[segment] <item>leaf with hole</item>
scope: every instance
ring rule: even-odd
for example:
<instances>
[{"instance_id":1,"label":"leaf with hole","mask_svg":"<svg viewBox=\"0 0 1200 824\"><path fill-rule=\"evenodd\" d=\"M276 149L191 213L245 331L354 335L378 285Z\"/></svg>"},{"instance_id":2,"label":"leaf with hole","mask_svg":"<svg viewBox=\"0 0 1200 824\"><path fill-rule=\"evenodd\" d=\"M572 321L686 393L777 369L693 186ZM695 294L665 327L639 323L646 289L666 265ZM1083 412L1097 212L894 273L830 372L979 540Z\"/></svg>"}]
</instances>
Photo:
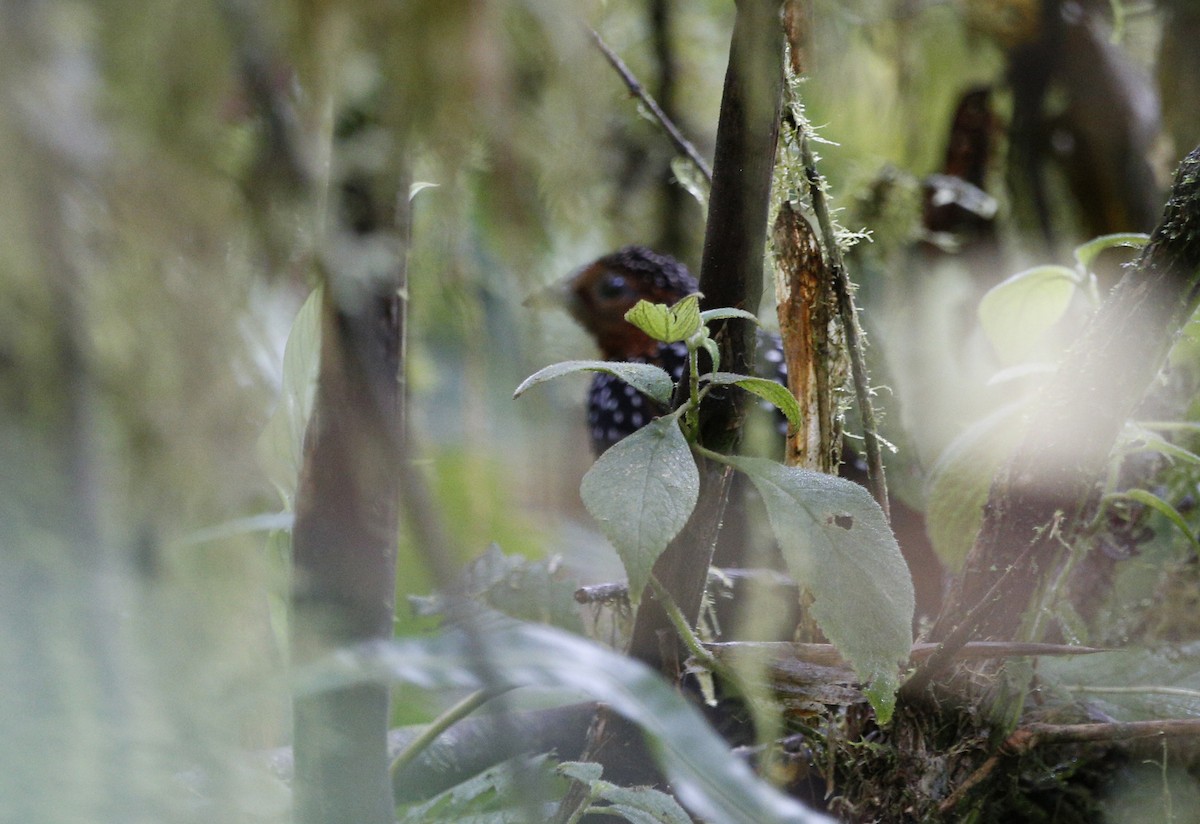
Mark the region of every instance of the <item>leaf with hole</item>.
<instances>
[{"instance_id":1,"label":"leaf with hole","mask_svg":"<svg viewBox=\"0 0 1200 824\"><path fill-rule=\"evenodd\" d=\"M813 614L822 631L854 668L881 723L890 720L899 681L899 662L907 660L911 649L914 593L910 572L882 511L863 487L841 478L756 458L737 457L724 459L749 477L761 495L790 574L813 595Z\"/></svg>"}]
</instances>

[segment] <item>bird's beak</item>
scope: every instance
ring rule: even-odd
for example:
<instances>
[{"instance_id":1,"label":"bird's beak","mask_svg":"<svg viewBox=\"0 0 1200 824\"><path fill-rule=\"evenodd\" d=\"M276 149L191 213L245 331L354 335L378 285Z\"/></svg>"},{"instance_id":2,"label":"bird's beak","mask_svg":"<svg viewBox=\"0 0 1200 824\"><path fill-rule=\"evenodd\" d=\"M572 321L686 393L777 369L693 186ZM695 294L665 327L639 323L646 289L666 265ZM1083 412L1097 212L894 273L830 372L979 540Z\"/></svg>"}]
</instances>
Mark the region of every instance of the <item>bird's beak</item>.
<instances>
[{"instance_id":1,"label":"bird's beak","mask_svg":"<svg viewBox=\"0 0 1200 824\"><path fill-rule=\"evenodd\" d=\"M522 303L524 307L532 309L560 309L572 312L578 298L572 287L580 271L576 271L562 279L551 283L535 291L526 297Z\"/></svg>"}]
</instances>

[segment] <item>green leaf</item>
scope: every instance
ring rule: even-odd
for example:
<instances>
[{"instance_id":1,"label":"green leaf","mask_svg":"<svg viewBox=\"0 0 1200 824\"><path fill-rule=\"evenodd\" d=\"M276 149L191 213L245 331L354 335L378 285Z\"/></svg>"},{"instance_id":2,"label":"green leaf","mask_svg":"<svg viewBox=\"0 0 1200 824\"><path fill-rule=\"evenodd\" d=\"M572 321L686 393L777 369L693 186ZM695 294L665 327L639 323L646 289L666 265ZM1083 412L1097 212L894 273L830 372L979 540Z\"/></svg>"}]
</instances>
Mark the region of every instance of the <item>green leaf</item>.
<instances>
[{"instance_id":1,"label":"green leaf","mask_svg":"<svg viewBox=\"0 0 1200 824\"><path fill-rule=\"evenodd\" d=\"M707 209L710 187L710 183L688 158L682 155L678 155L671 160L670 166L674 180L686 190L700 205L703 209Z\"/></svg>"},{"instance_id":2,"label":"green leaf","mask_svg":"<svg viewBox=\"0 0 1200 824\"><path fill-rule=\"evenodd\" d=\"M602 776L603 766L597 762L585 761L561 762L555 769L569 778L590 784L600 780Z\"/></svg>"},{"instance_id":3,"label":"green leaf","mask_svg":"<svg viewBox=\"0 0 1200 824\"><path fill-rule=\"evenodd\" d=\"M1014 275L989 290L981 300L978 311L982 325L997 354L1005 364L1010 365L1027 360L1037 354L1049 331L1065 314L1077 288L1076 273L1068 267L1047 265L1033 268Z\"/></svg>"},{"instance_id":4,"label":"green leaf","mask_svg":"<svg viewBox=\"0 0 1200 824\"><path fill-rule=\"evenodd\" d=\"M489 607L511 617L532 622L548 623L582 635L584 628L574 596L579 584L574 579L564 578L555 571L556 559L531 560L520 555L507 555L494 542L479 556L470 562L460 575L453 591L465 596L473 606ZM438 593L430 596L408 596L415 615L422 617L448 614L445 596Z\"/></svg>"},{"instance_id":5,"label":"green leaf","mask_svg":"<svg viewBox=\"0 0 1200 824\"><path fill-rule=\"evenodd\" d=\"M411 201L422 191L432 188L436 188L440 186L438 183L426 181L415 181L410 184L408 196L409 201Z\"/></svg>"},{"instance_id":6,"label":"green leaf","mask_svg":"<svg viewBox=\"0 0 1200 824\"><path fill-rule=\"evenodd\" d=\"M596 360L575 360L553 364L540 370L524 380L514 392L514 398L518 397L533 386L565 375L583 371L603 372L616 376L660 404L669 405L674 383L670 375L662 369L651 364L615 362Z\"/></svg>"},{"instance_id":7,"label":"green leaf","mask_svg":"<svg viewBox=\"0 0 1200 824\"><path fill-rule=\"evenodd\" d=\"M1051 687L1069 694L1076 700L1084 700L1099 713L1121 721L1153 720L1167 718L1192 718L1200 716L1200 643L1192 641L1181 646L1149 649L1130 648L1092 655L1039 659L1038 675Z\"/></svg>"},{"instance_id":8,"label":"green leaf","mask_svg":"<svg viewBox=\"0 0 1200 824\"><path fill-rule=\"evenodd\" d=\"M1115 493L1104 496L1104 502L1110 502L1126 500L1142 504L1151 508L1165 517L1182 533L1189 539L1194 548L1200 549L1200 544L1195 533L1180 512L1168 502L1146 490L1140 489L1131 489L1119 493Z\"/></svg>"},{"instance_id":9,"label":"green leaf","mask_svg":"<svg viewBox=\"0 0 1200 824\"><path fill-rule=\"evenodd\" d=\"M549 772L549 759L544 754L530 758L513 758L491 767L419 804L411 805L401 810L398 824L426 824L439 821L461 824L491 822L491 824L524 822L528 820L519 805L513 803L517 798L517 793L528 788L532 778L541 779L532 783L540 790L551 791L548 779L553 777Z\"/></svg>"},{"instance_id":10,"label":"green leaf","mask_svg":"<svg viewBox=\"0 0 1200 824\"><path fill-rule=\"evenodd\" d=\"M670 307L641 300L626 313L625 319L654 339L668 343L687 340L702 329L699 306L699 294L691 294Z\"/></svg>"},{"instance_id":11,"label":"green leaf","mask_svg":"<svg viewBox=\"0 0 1200 824\"><path fill-rule=\"evenodd\" d=\"M303 459L303 443L314 399L319 367L321 334L321 313L323 302L323 289L319 287L308 296L293 322L284 350L281 389L279 400L257 443L258 458L267 476L281 494L286 510L291 510Z\"/></svg>"},{"instance_id":12,"label":"green leaf","mask_svg":"<svg viewBox=\"0 0 1200 824\"><path fill-rule=\"evenodd\" d=\"M1158 452L1173 460L1179 460L1192 465L1200 465L1200 455L1175 444L1146 428L1133 424L1127 426L1128 432L1125 439L1131 442L1131 446L1127 447L1127 451L1151 451Z\"/></svg>"},{"instance_id":13,"label":"green leaf","mask_svg":"<svg viewBox=\"0 0 1200 824\"><path fill-rule=\"evenodd\" d=\"M719 369L720 365L720 348L716 341L706 335L701 338L701 345L708 354L712 363L713 369Z\"/></svg>"},{"instance_id":14,"label":"green leaf","mask_svg":"<svg viewBox=\"0 0 1200 824\"><path fill-rule=\"evenodd\" d=\"M718 372L701 377L716 385L737 385L774 405L786 416L793 430L801 425L801 412L798 402L787 388L778 382L766 379L725 372Z\"/></svg>"},{"instance_id":15,"label":"green leaf","mask_svg":"<svg viewBox=\"0 0 1200 824\"><path fill-rule=\"evenodd\" d=\"M558 772L588 785L593 799L607 802L607 806L593 806L591 810L604 815L618 815L635 824L691 824L692 820L672 797L661 791L645 786L626 788L601 779L602 766L594 762L564 762L557 767Z\"/></svg>"},{"instance_id":16,"label":"green leaf","mask_svg":"<svg viewBox=\"0 0 1200 824\"><path fill-rule=\"evenodd\" d=\"M293 512L265 513L231 520L215 525L197 530L179 538L176 543L180 546L193 546L222 541L252 533L280 531L290 532L294 522L294 513Z\"/></svg>"},{"instance_id":17,"label":"green leaf","mask_svg":"<svg viewBox=\"0 0 1200 824\"><path fill-rule=\"evenodd\" d=\"M748 320L757 324L759 319L753 314L744 310L735 308L717 308L700 312L700 318L705 325L715 320L730 318L738 318Z\"/></svg>"},{"instance_id":18,"label":"green leaf","mask_svg":"<svg viewBox=\"0 0 1200 824\"><path fill-rule=\"evenodd\" d=\"M911 650L914 594L910 573L881 509L863 487L844 479L756 458L737 457L726 461L749 476L761 495L790 574L814 596L813 614L821 629L867 685L865 692L882 724L890 720L899 681L899 662L907 660Z\"/></svg>"},{"instance_id":19,"label":"green leaf","mask_svg":"<svg viewBox=\"0 0 1200 824\"><path fill-rule=\"evenodd\" d=\"M1015 403L1000 409L969 427L946 447L930 472L926 508L927 530L935 552L949 571L956 573L960 571L982 523L983 511L995 476L1017 445L1024 429L1021 413L1025 408L1025 404Z\"/></svg>"},{"instance_id":20,"label":"green leaf","mask_svg":"<svg viewBox=\"0 0 1200 824\"><path fill-rule=\"evenodd\" d=\"M686 523L697 502L699 491L699 474L688 444L675 417L664 417L653 421L608 449L584 476L580 490L583 503L618 552L627 572L631 600L636 604L648 581L653 564Z\"/></svg>"},{"instance_id":21,"label":"green leaf","mask_svg":"<svg viewBox=\"0 0 1200 824\"><path fill-rule=\"evenodd\" d=\"M1083 271L1089 270L1096 257L1107 249L1117 247L1141 248L1149 242L1149 235L1142 233L1117 233L1099 236L1077 247L1074 251L1074 256L1078 264Z\"/></svg>"},{"instance_id":22,"label":"green leaf","mask_svg":"<svg viewBox=\"0 0 1200 824\"><path fill-rule=\"evenodd\" d=\"M487 650L492 668L506 685L570 689L591 696L642 728L651 751L680 803L699 819L727 824L833 824L828 817L808 810L754 775L749 766L733 754L696 708L658 674L641 663L581 637L546 626L489 622L487 630L473 640L458 632L445 632L432 637L403 639L340 650L297 674L296 690L302 695L364 683L403 681L434 690L479 689L479 649Z\"/></svg>"}]
</instances>

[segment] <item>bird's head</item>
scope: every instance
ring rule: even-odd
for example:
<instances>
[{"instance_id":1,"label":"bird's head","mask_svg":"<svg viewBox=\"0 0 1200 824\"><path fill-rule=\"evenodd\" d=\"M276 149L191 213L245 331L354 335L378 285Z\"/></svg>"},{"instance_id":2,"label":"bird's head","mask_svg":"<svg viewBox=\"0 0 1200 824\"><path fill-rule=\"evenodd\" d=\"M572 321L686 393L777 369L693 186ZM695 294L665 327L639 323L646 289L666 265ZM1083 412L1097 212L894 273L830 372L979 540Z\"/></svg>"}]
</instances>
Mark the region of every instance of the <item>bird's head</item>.
<instances>
[{"instance_id":1,"label":"bird's head","mask_svg":"<svg viewBox=\"0 0 1200 824\"><path fill-rule=\"evenodd\" d=\"M630 246L600 258L576 271L561 285L562 297L569 312L596 341L607 360L625 360L652 357L660 345L624 319L626 314L641 298L651 302L672 304L697 290L697 283L685 266L673 258L639 246Z\"/></svg>"}]
</instances>

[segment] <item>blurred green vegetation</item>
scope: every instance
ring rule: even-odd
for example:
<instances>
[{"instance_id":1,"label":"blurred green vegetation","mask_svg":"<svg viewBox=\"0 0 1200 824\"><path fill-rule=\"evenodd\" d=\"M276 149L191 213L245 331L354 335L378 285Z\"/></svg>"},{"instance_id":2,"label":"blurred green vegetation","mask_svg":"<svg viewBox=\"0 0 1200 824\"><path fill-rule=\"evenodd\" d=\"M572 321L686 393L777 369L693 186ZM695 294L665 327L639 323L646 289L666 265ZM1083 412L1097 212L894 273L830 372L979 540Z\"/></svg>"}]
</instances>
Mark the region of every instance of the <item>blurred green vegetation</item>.
<instances>
[{"instance_id":1,"label":"blurred green vegetation","mask_svg":"<svg viewBox=\"0 0 1200 824\"><path fill-rule=\"evenodd\" d=\"M586 261L622 244L659 242L676 219L686 230L673 254L696 266L705 219L699 203L666 196L673 151L588 41L582 21L597 29L652 91L660 72L645 4L628 0L571 4L542 0L289 3L46 0L0 7L0 480L0 819L17 821L280 821L286 818L283 790L249 753L286 743L288 730L280 602L287 566L261 530L196 544L197 531L280 509L258 457L257 441L280 392L282 350L293 317L311 286L314 252L321 244L331 109L369 87L381 122L408 148L415 179L436 184L415 196L410 267L409 386L414 437L460 562L496 543L506 552L537 559L563 552L573 573L590 581L612 570L612 556L585 520L576 490L590 462L583 423L583 381L565 381L513 403L510 394L521 378L548 362L594 354L564 315L523 305L527 297ZM1002 82L1004 54L993 38L969 27L964 4L817 0L810 77L802 87L809 117L825 139L822 164L846 228L872 230L880 171L888 167L904 187L939 168L952 110L967 87ZM669 3L678 122L705 155L712 145L734 4L695 0ZM917 215L905 205L860 257L868 327L904 286ZM253 67L302 141L293 148L311 179L302 187L280 167L278 139L247 81ZM1149 65L1161 15L1131 15L1122 41L1139 65ZM400 560L399 596L427 593L430 579L406 545ZM1006 226L1012 273L1029 256L1022 226ZM400 601L398 627L405 634L427 629ZM437 709L405 707L406 720Z\"/></svg>"}]
</instances>

